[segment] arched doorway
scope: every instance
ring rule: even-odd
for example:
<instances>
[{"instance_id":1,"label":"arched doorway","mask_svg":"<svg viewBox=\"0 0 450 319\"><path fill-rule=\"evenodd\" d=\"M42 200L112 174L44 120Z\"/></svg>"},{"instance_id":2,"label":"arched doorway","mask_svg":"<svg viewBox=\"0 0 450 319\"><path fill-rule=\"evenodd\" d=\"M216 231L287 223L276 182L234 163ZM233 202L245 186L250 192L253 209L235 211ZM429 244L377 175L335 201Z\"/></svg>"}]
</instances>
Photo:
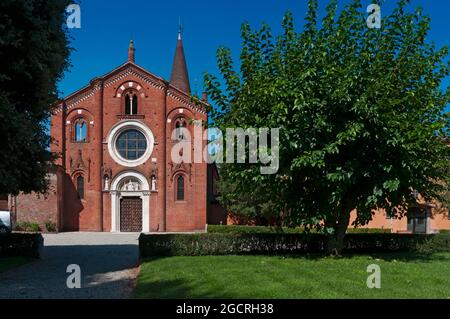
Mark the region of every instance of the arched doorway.
<instances>
[{"instance_id":1,"label":"arched doorway","mask_svg":"<svg viewBox=\"0 0 450 319\"><path fill-rule=\"evenodd\" d=\"M111 227L111 232L149 232L149 194L150 196L149 184L147 180L143 175L136 172L125 172L118 175L113 181L111 187L111 216L112 220Z\"/></svg>"}]
</instances>

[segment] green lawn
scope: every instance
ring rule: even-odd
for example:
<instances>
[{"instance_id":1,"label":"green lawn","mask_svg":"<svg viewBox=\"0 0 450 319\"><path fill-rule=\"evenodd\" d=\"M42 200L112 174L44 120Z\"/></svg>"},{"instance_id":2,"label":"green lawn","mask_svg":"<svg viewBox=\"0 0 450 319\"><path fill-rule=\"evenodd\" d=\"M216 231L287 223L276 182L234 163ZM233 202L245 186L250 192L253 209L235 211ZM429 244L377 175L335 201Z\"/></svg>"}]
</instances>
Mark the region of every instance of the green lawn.
<instances>
[{"instance_id":1,"label":"green lawn","mask_svg":"<svg viewBox=\"0 0 450 319\"><path fill-rule=\"evenodd\" d=\"M147 259L143 261L134 294L135 298L441 298L446 299L450 297L450 253L427 256L408 254L389 254L369 256L348 256L340 259L317 257L294 257L232 256L172 257ZM367 266L371 264L378 264L381 268L381 289L368 289L366 283L368 275Z\"/></svg>"},{"instance_id":2,"label":"green lawn","mask_svg":"<svg viewBox=\"0 0 450 319\"><path fill-rule=\"evenodd\" d=\"M29 262L31 261L31 259L26 257L8 257L4 258L0 258L0 273L19 266Z\"/></svg>"}]
</instances>

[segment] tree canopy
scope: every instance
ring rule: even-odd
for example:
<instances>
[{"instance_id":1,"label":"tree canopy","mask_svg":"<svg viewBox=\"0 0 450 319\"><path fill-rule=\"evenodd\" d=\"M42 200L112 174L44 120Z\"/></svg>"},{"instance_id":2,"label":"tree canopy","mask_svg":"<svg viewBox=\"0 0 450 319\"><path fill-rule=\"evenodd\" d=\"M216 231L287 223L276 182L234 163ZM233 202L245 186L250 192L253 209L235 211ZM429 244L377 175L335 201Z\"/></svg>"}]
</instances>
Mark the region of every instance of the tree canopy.
<instances>
[{"instance_id":1,"label":"tree canopy","mask_svg":"<svg viewBox=\"0 0 450 319\"><path fill-rule=\"evenodd\" d=\"M47 181L45 177L48 172L48 167L54 157L50 152L49 148L50 138L48 134L48 121L52 107L58 101L57 83L61 78L69 63L68 59L70 51L69 44L69 38L65 24L66 14L65 9L69 2L65 0L1 0L0 5L0 131L1 136L0 167L0 194L15 194L19 192L46 191Z\"/></svg>"},{"instance_id":2,"label":"tree canopy","mask_svg":"<svg viewBox=\"0 0 450 319\"><path fill-rule=\"evenodd\" d=\"M442 80L449 75L450 67L445 61L448 51L446 47L439 49L426 40L430 27L430 18L419 9L411 10L407 0L400 0L391 15L384 15L380 30L367 27L367 15L360 0L353 0L341 11L337 10L338 0L330 0L323 18L318 18L318 0L309 0L305 24L300 33L295 31L292 13L287 12L282 23L283 33L275 37L267 24L254 31L247 22L241 27L242 47L240 57L240 69L235 68L230 49L221 47L217 52L218 68L223 81L212 74L205 74L204 83L215 107L212 111L213 124L224 130L228 127L265 127L280 128L280 169L276 175L261 175L257 166L249 164L221 164L219 187L221 194L220 200L228 210L236 214L243 213L250 217L274 218L289 226L303 225L310 228L318 228L330 234L329 252L339 253L352 210L357 209L356 226L368 224L376 209L406 208L413 200L411 190L418 190L425 199L448 200L449 164L449 150L448 144L449 114L444 111L450 100L450 90L442 90Z\"/></svg>"}]
</instances>

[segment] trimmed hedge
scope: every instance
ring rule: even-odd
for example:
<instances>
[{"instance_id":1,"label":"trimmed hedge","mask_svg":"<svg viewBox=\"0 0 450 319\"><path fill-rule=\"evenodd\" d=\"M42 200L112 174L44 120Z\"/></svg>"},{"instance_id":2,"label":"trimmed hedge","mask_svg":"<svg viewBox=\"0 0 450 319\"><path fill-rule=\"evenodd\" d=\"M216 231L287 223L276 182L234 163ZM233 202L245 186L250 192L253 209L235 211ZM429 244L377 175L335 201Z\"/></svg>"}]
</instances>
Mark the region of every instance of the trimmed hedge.
<instances>
[{"instance_id":1,"label":"trimmed hedge","mask_svg":"<svg viewBox=\"0 0 450 319\"><path fill-rule=\"evenodd\" d=\"M244 234L271 233L279 233L283 234L288 233L304 233L304 228L300 227L294 228L280 228L265 226L259 226L237 225L208 225L207 230L208 233L221 233ZM347 232L348 234L355 233L391 233L390 229L384 229L362 228L349 228Z\"/></svg>"},{"instance_id":2,"label":"trimmed hedge","mask_svg":"<svg viewBox=\"0 0 450 319\"><path fill-rule=\"evenodd\" d=\"M6 257L19 256L36 258L40 258L44 240L42 235L36 233L32 234L20 233L12 233L8 234L0 234L0 257Z\"/></svg>"},{"instance_id":3,"label":"trimmed hedge","mask_svg":"<svg viewBox=\"0 0 450 319\"><path fill-rule=\"evenodd\" d=\"M236 234L206 233L202 234L172 234L150 235L141 234L139 238L139 246L141 257L158 256L185 256L247 254L287 254L320 253L324 252L327 236L323 234L284 234L270 233ZM344 253L404 252L421 252L450 251L450 235L420 235L398 234L346 234L344 245Z\"/></svg>"},{"instance_id":4,"label":"trimmed hedge","mask_svg":"<svg viewBox=\"0 0 450 319\"><path fill-rule=\"evenodd\" d=\"M259 226L237 225L207 225L207 233L221 233L244 234L268 233L303 233L305 229L298 227L300 228L280 228L265 226Z\"/></svg>"},{"instance_id":5,"label":"trimmed hedge","mask_svg":"<svg viewBox=\"0 0 450 319\"><path fill-rule=\"evenodd\" d=\"M389 234L391 233L391 229L372 228L350 228L347 230L347 234Z\"/></svg>"},{"instance_id":6,"label":"trimmed hedge","mask_svg":"<svg viewBox=\"0 0 450 319\"><path fill-rule=\"evenodd\" d=\"M446 234L439 234L433 235L429 238L421 245L417 247L417 251L423 253L445 252L450 252L450 234L448 233Z\"/></svg>"}]
</instances>

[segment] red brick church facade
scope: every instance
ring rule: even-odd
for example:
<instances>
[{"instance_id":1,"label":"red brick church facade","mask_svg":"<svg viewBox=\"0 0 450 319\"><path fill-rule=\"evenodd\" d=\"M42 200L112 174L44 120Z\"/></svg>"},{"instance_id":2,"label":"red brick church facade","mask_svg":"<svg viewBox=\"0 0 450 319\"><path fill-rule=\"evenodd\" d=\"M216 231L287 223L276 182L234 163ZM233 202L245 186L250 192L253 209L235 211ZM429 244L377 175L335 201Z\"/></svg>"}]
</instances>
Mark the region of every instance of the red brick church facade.
<instances>
[{"instance_id":1,"label":"red brick church facade","mask_svg":"<svg viewBox=\"0 0 450 319\"><path fill-rule=\"evenodd\" d=\"M191 100L188 74L182 40L179 34L170 82L149 72L135 63L135 49L132 40L128 50L128 59L125 63L103 76L91 80L89 85L66 97L56 109L51 118L52 151L61 154L52 173L50 194L40 200L37 195L21 195L11 200L11 207L18 220L26 219L43 223L47 220L52 220L60 231L147 232L170 232L203 231L207 222L207 191L208 167L206 163L173 163L171 156L172 145L184 142L181 128L186 128L193 137L195 124L208 122L206 97L195 103ZM202 150L207 142L203 141Z\"/></svg>"},{"instance_id":2,"label":"red brick church facade","mask_svg":"<svg viewBox=\"0 0 450 319\"><path fill-rule=\"evenodd\" d=\"M65 98L55 110L51 118L52 152L59 154L59 158L49 173L50 188L47 195L27 194L7 198L0 198L0 210L11 210L13 222L36 222L45 232L46 224L53 224L58 231L149 232L181 232L204 231L207 224L233 224L237 221L227 215L215 197L215 182L219 176L215 165L194 162L177 164L172 158L172 151L175 144L188 142L184 139L183 128L194 138L195 125L208 122L206 95L196 103L191 99L188 75L182 40L179 34L170 82L153 74L136 64L134 43L130 42L127 61L104 76L93 79L90 84ZM410 218L394 219L384 211L377 211L367 228L384 228L396 232L416 232L431 233L443 229L450 229L450 216L447 209L443 214L438 212L438 205L422 203L417 207L421 213ZM205 148L207 141L202 139L201 150ZM352 211L352 221L355 215Z\"/></svg>"}]
</instances>

